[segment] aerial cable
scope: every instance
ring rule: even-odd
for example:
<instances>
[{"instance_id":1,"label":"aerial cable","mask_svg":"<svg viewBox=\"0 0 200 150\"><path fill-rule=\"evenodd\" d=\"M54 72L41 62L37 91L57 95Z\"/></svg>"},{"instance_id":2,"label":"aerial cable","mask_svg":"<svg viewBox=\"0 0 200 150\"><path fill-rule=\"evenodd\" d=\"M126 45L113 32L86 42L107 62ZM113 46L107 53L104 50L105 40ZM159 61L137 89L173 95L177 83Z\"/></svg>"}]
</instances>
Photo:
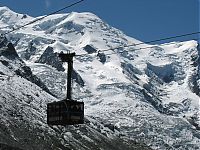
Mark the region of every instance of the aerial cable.
<instances>
[{"instance_id":1,"label":"aerial cable","mask_svg":"<svg viewBox=\"0 0 200 150\"><path fill-rule=\"evenodd\" d=\"M185 34L178 35L164 38L153 40L145 42L136 43L127 45L123 45L112 48L107 49L103 49L97 50L101 52L110 51L112 50L113 51L116 49L129 47L136 46L144 44L148 44L156 42L161 41L172 39L176 39L176 38L189 36L193 35L200 34L199 30L198 32L194 32ZM152 48L156 46L147 46L149 47L144 47L136 49L134 50L139 50L143 49ZM89 53L86 53L84 54L77 55L75 56L86 55ZM171 44L169 43L165 43L163 44L159 44L162 45ZM200 40L198 39L193 39L196 40ZM173 42L172 44L174 44Z\"/></svg>"},{"instance_id":2,"label":"aerial cable","mask_svg":"<svg viewBox=\"0 0 200 150\"><path fill-rule=\"evenodd\" d=\"M174 36L163 38L155 40L144 42L139 43L135 44L135 46L139 45L152 43L157 42L163 41L171 39L175 39L176 38L188 36L193 35L200 34L200 31L199 31L197 32L196 32L184 34Z\"/></svg>"},{"instance_id":3,"label":"aerial cable","mask_svg":"<svg viewBox=\"0 0 200 150\"><path fill-rule=\"evenodd\" d=\"M169 45L178 44L176 43L163 43L165 44L161 44L152 46L143 47L131 50L125 51L126 52L132 52L141 50L146 49L155 48L161 46ZM114 53L110 53L105 55L110 55L118 53L116 52ZM190 40L194 40L198 41L200 39L192 39ZM178 41L181 42L186 42L184 41ZM119 53L123 53L123 50L122 52L118 52Z\"/></svg>"},{"instance_id":4,"label":"aerial cable","mask_svg":"<svg viewBox=\"0 0 200 150\"><path fill-rule=\"evenodd\" d=\"M117 48L122 48L127 47L136 46L144 44L148 44L161 41L172 39L176 39L176 38L188 36L198 34L200 34L199 30L198 32L189 33L185 34L178 35L169 37L158 39L149 41L137 43L138 44L133 43L135 44L126 45L122 46L124 45L118 47L107 49L99 50L102 51L106 51L113 50Z\"/></svg>"},{"instance_id":5,"label":"aerial cable","mask_svg":"<svg viewBox=\"0 0 200 150\"><path fill-rule=\"evenodd\" d=\"M66 6L58 10L48 14L42 17L32 20L32 21L25 24L19 27L12 29L12 30L5 33L2 35L6 35L20 29L34 23L43 19L49 16L57 13L61 11L71 7L80 3L84 1L85 0L82 0L78 1L69 5Z\"/></svg>"},{"instance_id":6,"label":"aerial cable","mask_svg":"<svg viewBox=\"0 0 200 150\"><path fill-rule=\"evenodd\" d=\"M137 43L138 44L133 43L135 44L125 45L120 46L113 48L99 50L102 51L107 51L114 50L118 48L123 48L127 47L136 46L144 44L148 44L156 42L161 41L172 39L175 39L180 37L184 37L197 34L200 34L199 30L198 32L194 32L185 34L178 35L169 37L158 39L149 41Z\"/></svg>"},{"instance_id":7,"label":"aerial cable","mask_svg":"<svg viewBox=\"0 0 200 150\"><path fill-rule=\"evenodd\" d=\"M138 48L131 50L125 52L128 52L135 51L144 49L155 48L156 47L168 45L176 44L178 44L173 42L171 43L167 43L155 45L144 47ZM98 50L99 53L107 51L112 51L110 50L114 51L116 49L130 47L137 45L138 44L129 44L131 45L118 46L114 48L104 49L102 49ZM91 54L86 53L84 54L76 55L77 57L82 56L89 55ZM106 54L107 55L116 54L117 52L112 53ZM192 39L190 40L194 40L198 41L200 39ZM146 44L146 43L141 42L141 43ZM178 41L181 42L185 42L183 41ZM119 53L124 53L122 52L118 52ZM139 44L141 45L140 42ZM187 35L189 35L188 33Z\"/></svg>"},{"instance_id":8,"label":"aerial cable","mask_svg":"<svg viewBox=\"0 0 200 150\"><path fill-rule=\"evenodd\" d=\"M128 47L141 45L144 44L148 44L156 42L164 41L166 40L173 39L181 37L189 36L193 35L200 34L199 30L198 32L194 32L185 34L178 35L164 38L153 40L145 42L141 42L136 44L134 43L135 44L125 45L119 46L114 48L104 49L98 50L101 52L110 51L110 50L114 51L116 49ZM78 1L69 5L65 6L65 7L53 12L46 15L42 17L35 19L30 22L23 25L17 28L12 29L12 30L5 33L2 35L6 35L22 28L34 23L43 19L49 16L57 13L61 11L71 7L84 1L85 0L82 0ZM152 48L156 46L149 46L151 47L146 47L135 49L133 50L139 50L143 49ZM75 56L88 55L88 54L87 52L86 54L77 55ZM168 42L167 44L169 44ZM163 45L162 43L161 45Z\"/></svg>"}]
</instances>

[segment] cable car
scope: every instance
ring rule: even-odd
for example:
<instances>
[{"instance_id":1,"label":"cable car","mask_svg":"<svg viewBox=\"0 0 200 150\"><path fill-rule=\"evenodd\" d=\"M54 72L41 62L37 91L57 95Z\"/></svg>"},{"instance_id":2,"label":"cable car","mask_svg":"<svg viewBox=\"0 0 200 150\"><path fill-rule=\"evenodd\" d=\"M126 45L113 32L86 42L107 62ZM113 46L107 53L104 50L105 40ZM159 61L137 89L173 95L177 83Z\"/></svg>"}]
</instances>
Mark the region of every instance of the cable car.
<instances>
[{"instance_id":1,"label":"cable car","mask_svg":"<svg viewBox=\"0 0 200 150\"><path fill-rule=\"evenodd\" d=\"M71 79L73 68L73 58L75 55L75 53L70 53L68 52L67 54L61 53L60 52L59 56L63 62L68 62L68 66L67 83L67 98L61 101L49 103L47 105L47 124L50 125L66 125L83 124L84 122L84 102L80 102L78 101L72 100L71 95Z\"/></svg>"},{"instance_id":2,"label":"cable car","mask_svg":"<svg viewBox=\"0 0 200 150\"><path fill-rule=\"evenodd\" d=\"M84 104L85 103L72 100L61 100L63 101L54 102L47 104L47 124L50 125L68 125L79 124L83 124L84 122Z\"/></svg>"}]
</instances>

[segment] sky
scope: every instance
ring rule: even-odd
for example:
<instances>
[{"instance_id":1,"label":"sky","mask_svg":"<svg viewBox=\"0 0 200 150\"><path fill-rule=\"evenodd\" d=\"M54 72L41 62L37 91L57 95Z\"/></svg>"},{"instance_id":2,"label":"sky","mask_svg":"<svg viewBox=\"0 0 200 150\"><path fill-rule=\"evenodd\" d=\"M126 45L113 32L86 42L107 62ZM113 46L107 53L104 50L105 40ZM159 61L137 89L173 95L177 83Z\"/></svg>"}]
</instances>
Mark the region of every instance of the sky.
<instances>
[{"instance_id":1,"label":"sky","mask_svg":"<svg viewBox=\"0 0 200 150\"><path fill-rule=\"evenodd\" d=\"M200 11L199 8L200 4L200 0L86 0L81 3L66 10L62 11L62 13L69 13L73 11L78 12L92 12L98 16L107 23L112 26L123 31L127 35L135 38L144 42L158 39L168 37L200 31L199 18ZM0 6L6 6L16 12L20 13L27 14L34 17L48 14L54 11L62 8L79 0L1 0ZM178 41L194 39L198 38L198 35L190 36L166 41L158 42L162 43L174 41Z\"/></svg>"}]
</instances>

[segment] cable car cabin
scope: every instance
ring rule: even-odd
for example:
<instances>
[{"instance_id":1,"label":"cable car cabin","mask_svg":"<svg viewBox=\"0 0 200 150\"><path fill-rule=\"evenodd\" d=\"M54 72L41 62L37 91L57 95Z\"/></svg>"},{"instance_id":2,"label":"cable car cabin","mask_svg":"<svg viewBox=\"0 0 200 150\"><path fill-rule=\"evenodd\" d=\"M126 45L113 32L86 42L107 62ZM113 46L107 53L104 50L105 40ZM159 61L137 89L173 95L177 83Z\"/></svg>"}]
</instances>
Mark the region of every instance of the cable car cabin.
<instances>
[{"instance_id":1,"label":"cable car cabin","mask_svg":"<svg viewBox=\"0 0 200 150\"><path fill-rule=\"evenodd\" d=\"M49 103L47 105L47 124L50 125L66 125L83 124L84 122L84 104L85 103L72 100L63 100L61 101Z\"/></svg>"}]
</instances>

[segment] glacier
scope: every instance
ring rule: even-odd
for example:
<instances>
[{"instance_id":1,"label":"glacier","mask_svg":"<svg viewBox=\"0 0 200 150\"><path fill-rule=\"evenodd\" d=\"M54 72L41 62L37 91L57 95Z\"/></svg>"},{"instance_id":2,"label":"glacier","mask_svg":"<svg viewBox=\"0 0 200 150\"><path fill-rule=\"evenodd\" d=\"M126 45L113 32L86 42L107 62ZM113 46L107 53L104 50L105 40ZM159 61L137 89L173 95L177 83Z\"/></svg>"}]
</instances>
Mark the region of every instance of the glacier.
<instances>
[{"instance_id":1,"label":"glacier","mask_svg":"<svg viewBox=\"0 0 200 150\"><path fill-rule=\"evenodd\" d=\"M137 44L142 42L126 35L121 31L109 25L94 14L87 12L81 13L74 12L66 14L59 14L53 15L7 35L6 39L2 38L0 71L1 89L1 123L2 127L0 132L3 138L0 138L0 143L21 148L27 150L31 137L35 137L32 145L33 149L38 148L36 144L38 141L41 149L55 149L55 147L74 149L118 149L114 143L121 142L117 145L119 149L181 149L200 149L200 114L199 110L200 100L200 50L197 41L176 41L161 45ZM82 126L50 127L46 126L46 113L45 111L47 102L62 100L66 95L66 75L67 65L60 63L56 53L62 52L76 52L77 55L74 60L73 83L73 98L80 101L84 101L85 105L85 110L86 124ZM12 11L6 7L0 7L0 30L2 34L34 19L33 17L23 14L19 14ZM17 53L12 57L2 52L10 41ZM27 132L31 135L20 135L19 132ZM48 145L49 141L54 141L52 146ZM28 69L29 77L25 75Z\"/></svg>"}]
</instances>

